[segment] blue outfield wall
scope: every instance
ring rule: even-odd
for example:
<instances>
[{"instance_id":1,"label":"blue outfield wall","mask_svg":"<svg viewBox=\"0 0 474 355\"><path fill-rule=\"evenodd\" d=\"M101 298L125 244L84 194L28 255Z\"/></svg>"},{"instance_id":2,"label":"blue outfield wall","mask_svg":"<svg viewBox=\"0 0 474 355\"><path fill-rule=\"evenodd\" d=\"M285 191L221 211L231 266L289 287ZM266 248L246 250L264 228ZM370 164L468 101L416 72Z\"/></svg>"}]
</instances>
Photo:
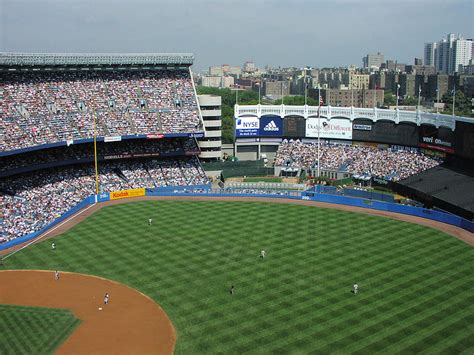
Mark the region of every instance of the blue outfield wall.
<instances>
[{"instance_id":1,"label":"blue outfield wall","mask_svg":"<svg viewBox=\"0 0 474 355\"><path fill-rule=\"evenodd\" d=\"M84 208L92 204L94 204L95 200L95 196L89 196L80 202L75 206L55 220L38 231L15 239L5 243L0 244L0 250L4 250L25 242L32 240L38 236L44 233L65 220L66 219L79 211Z\"/></svg>"},{"instance_id":2,"label":"blue outfield wall","mask_svg":"<svg viewBox=\"0 0 474 355\"><path fill-rule=\"evenodd\" d=\"M313 201L331 203L398 213L420 217L437 221L456 226L474 233L474 222L469 221L455 215L433 210L386 202L337 195L321 194L310 192L305 192L301 193L294 191L288 192L288 194L251 194L223 192L222 190L211 190L209 185L195 185L197 186L175 187L171 187L152 189L146 189L146 196L172 196L176 197L183 196L233 197L272 198L278 198ZM21 237L0 245L0 250L4 250L25 242L32 240L65 220L82 209L97 202L99 203L109 201L109 193L102 193L96 196L93 195L88 197L41 230Z\"/></svg>"},{"instance_id":3,"label":"blue outfield wall","mask_svg":"<svg viewBox=\"0 0 474 355\"><path fill-rule=\"evenodd\" d=\"M372 209L398 213L416 216L441 222L459 227L474 233L474 222L466 220L458 216L434 210L410 206L394 203L370 200L337 195L317 194L310 194L306 193L301 199L323 202L346 205L351 206Z\"/></svg>"}]
</instances>

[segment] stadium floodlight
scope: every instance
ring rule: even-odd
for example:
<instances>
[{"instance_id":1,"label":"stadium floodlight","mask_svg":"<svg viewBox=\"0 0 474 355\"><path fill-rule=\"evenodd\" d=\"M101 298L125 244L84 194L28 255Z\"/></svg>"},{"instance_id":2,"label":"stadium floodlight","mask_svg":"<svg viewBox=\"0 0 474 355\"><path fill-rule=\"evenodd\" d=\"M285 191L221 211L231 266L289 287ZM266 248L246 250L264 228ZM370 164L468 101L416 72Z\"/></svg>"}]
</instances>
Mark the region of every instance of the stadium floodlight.
<instances>
[{"instance_id":1,"label":"stadium floodlight","mask_svg":"<svg viewBox=\"0 0 474 355\"><path fill-rule=\"evenodd\" d=\"M397 84L396 99L396 109L398 112L399 96L399 90L401 86L399 85L401 84Z\"/></svg>"}]
</instances>

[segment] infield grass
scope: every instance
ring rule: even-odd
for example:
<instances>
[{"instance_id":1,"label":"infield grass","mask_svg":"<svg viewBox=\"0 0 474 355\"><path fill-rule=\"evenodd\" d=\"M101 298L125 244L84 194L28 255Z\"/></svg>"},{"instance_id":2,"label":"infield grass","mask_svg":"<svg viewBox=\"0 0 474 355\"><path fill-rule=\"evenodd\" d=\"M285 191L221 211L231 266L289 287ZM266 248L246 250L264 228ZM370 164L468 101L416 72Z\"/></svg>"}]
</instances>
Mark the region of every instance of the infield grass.
<instances>
[{"instance_id":1,"label":"infield grass","mask_svg":"<svg viewBox=\"0 0 474 355\"><path fill-rule=\"evenodd\" d=\"M161 305L170 317L178 333L176 353L264 353L274 352L297 353L357 352L412 353L424 351L430 353L474 353L474 248L439 231L422 226L379 217L314 207L257 202L197 201L145 201L105 207L60 237L55 237L56 251L51 250L51 240L34 245L5 260L5 269L56 269L96 275L124 283L148 295ZM359 283L359 295L351 294L353 283ZM265 259L258 258L262 248L268 253ZM235 284L235 294L230 296L229 287ZM148 217L153 219L152 226L148 226Z\"/></svg>"},{"instance_id":2,"label":"infield grass","mask_svg":"<svg viewBox=\"0 0 474 355\"><path fill-rule=\"evenodd\" d=\"M68 310L39 307L26 307L0 304L0 354L51 354L74 330L79 325L80 321Z\"/></svg>"}]
</instances>

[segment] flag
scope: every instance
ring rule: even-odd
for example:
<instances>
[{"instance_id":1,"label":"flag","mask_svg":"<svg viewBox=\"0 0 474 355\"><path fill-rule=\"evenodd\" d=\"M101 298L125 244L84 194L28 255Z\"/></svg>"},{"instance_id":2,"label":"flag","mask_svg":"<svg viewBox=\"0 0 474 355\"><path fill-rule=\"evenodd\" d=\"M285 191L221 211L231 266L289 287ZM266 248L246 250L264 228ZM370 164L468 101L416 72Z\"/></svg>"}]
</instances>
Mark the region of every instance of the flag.
<instances>
[{"instance_id":1,"label":"flag","mask_svg":"<svg viewBox=\"0 0 474 355\"><path fill-rule=\"evenodd\" d=\"M320 107L322 105L324 105L324 101L321 95L319 97L319 103Z\"/></svg>"}]
</instances>

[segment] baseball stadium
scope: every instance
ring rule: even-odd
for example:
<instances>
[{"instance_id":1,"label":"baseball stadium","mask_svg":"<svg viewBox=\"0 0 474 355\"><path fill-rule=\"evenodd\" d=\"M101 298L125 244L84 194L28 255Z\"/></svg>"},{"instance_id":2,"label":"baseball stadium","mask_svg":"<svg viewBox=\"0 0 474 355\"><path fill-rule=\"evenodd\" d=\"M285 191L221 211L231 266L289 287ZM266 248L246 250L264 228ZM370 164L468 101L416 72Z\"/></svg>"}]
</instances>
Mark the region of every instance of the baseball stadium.
<instances>
[{"instance_id":1,"label":"baseball stadium","mask_svg":"<svg viewBox=\"0 0 474 355\"><path fill-rule=\"evenodd\" d=\"M191 69L195 57L188 53L75 54L40 54L0 53L0 196L2 203L0 237L0 354L56 354L373 353L474 353L474 119L429 112L328 106L238 105L234 107L234 144L229 153L235 161L209 161L207 154L221 122L208 116L216 104L204 105L213 98L198 96Z\"/></svg>"}]
</instances>

